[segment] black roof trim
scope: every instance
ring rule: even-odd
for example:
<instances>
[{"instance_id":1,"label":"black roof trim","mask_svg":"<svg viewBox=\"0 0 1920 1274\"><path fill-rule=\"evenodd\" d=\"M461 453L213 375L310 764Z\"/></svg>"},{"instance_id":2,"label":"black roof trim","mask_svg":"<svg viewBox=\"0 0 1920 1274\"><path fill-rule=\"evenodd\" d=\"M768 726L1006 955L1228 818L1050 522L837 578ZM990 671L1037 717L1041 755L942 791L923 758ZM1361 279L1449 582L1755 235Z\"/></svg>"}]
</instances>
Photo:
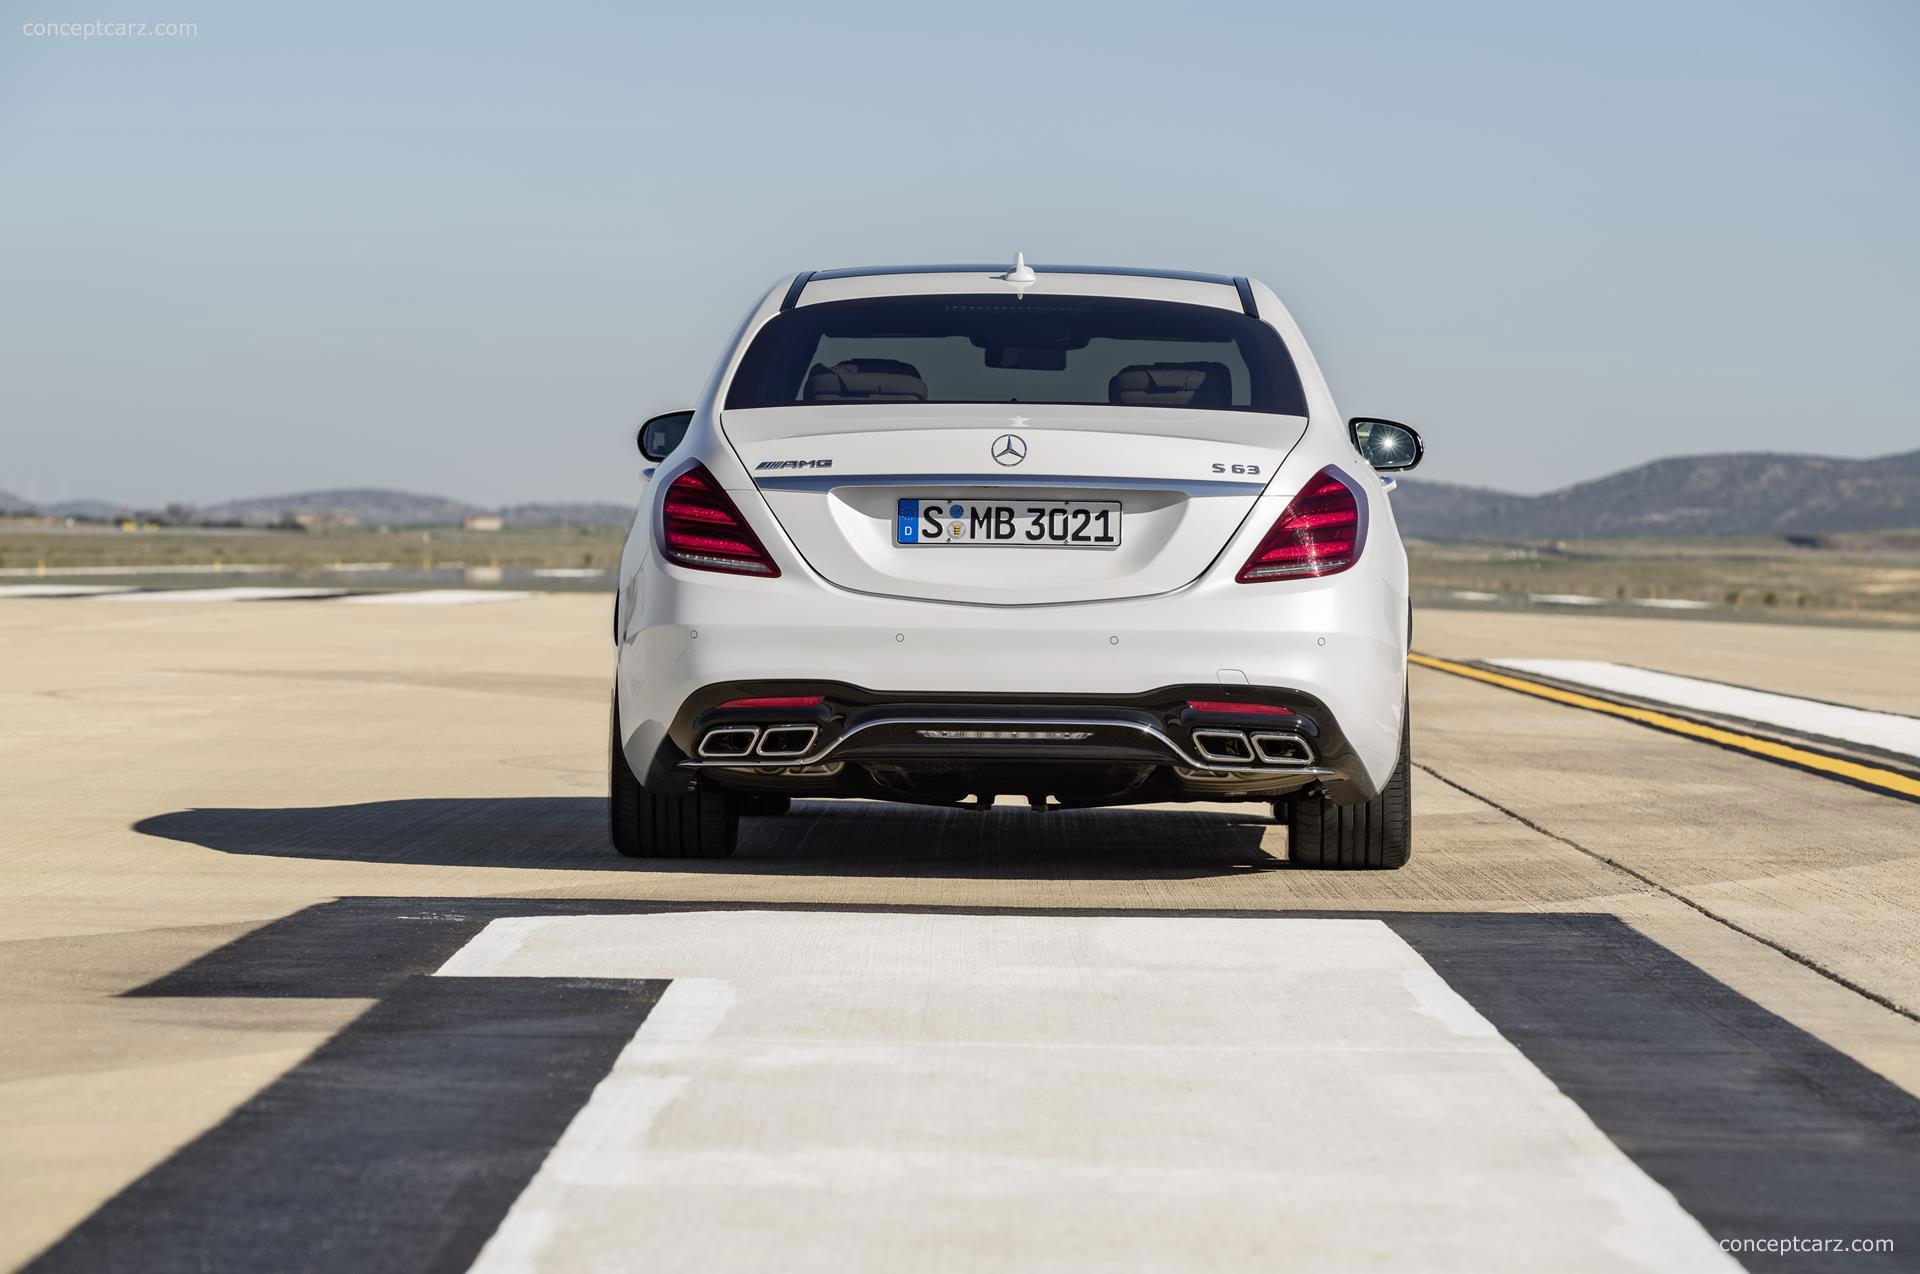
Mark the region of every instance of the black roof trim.
<instances>
[{"instance_id":1,"label":"black roof trim","mask_svg":"<svg viewBox=\"0 0 1920 1274\"><path fill-rule=\"evenodd\" d=\"M1030 267L1038 274L1071 274L1155 278L1205 283L1228 287L1237 285L1234 277L1198 272L1150 268L1035 264ZM1003 262L986 264L927 264L875 267L858 267L817 271L809 277L820 280L893 275L943 273L1000 275L1012 268Z\"/></svg>"},{"instance_id":2,"label":"black roof trim","mask_svg":"<svg viewBox=\"0 0 1920 1274\"><path fill-rule=\"evenodd\" d=\"M817 274L813 271L806 271L798 274L793 280L780 306L780 310L784 312L794 308L806 286Z\"/></svg>"},{"instance_id":3,"label":"black roof trim","mask_svg":"<svg viewBox=\"0 0 1920 1274\"><path fill-rule=\"evenodd\" d=\"M1238 293L1244 312L1250 317L1259 318L1256 302L1248 279L1241 276L1235 276L1232 281Z\"/></svg>"}]
</instances>

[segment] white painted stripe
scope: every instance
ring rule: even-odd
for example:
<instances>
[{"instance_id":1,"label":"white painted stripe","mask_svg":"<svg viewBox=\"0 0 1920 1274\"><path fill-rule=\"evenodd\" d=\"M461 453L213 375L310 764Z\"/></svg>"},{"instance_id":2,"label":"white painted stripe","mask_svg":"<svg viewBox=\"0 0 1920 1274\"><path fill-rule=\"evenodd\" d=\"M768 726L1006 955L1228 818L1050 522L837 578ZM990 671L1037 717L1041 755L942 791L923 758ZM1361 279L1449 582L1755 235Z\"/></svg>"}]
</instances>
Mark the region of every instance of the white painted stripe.
<instances>
[{"instance_id":1,"label":"white painted stripe","mask_svg":"<svg viewBox=\"0 0 1920 1274\"><path fill-rule=\"evenodd\" d=\"M434 589L430 590L383 592L357 595L340 599L343 604L380 605L464 605L525 600L540 595L534 592L499 590Z\"/></svg>"},{"instance_id":2,"label":"white painted stripe","mask_svg":"<svg viewBox=\"0 0 1920 1274\"><path fill-rule=\"evenodd\" d=\"M1631 600L1634 605L1652 608L1686 610L1710 609L1713 604L1709 602L1690 599L1666 598L1639 598Z\"/></svg>"},{"instance_id":3,"label":"white painted stripe","mask_svg":"<svg viewBox=\"0 0 1920 1274\"><path fill-rule=\"evenodd\" d=\"M1487 661L1497 666L1686 709L1742 719L1830 739L1856 743L1920 759L1920 719L1895 714L1841 706L1600 661L1548 659L1497 659Z\"/></svg>"},{"instance_id":4,"label":"white painted stripe","mask_svg":"<svg viewBox=\"0 0 1920 1274\"><path fill-rule=\"evenodd\" d=\"M1370 920L713 911L646 915L520 918L495 921L443 966L440 976L670 978L676 981L512 1208L473 1268L486 1273L612 1269L881 1271L1354 1268L1490 1271L1738 1270L1700 1226L1385 924Z\"/></svg>"},{"instance_id":5,"label":"white painted stripe","mask_svg":"<svg viewBox=\"0 0 1920 1274\"><path fill-rule=\"evenodd\" d=\"M259 601L309 599L328 599L338 597L344 590L327 588L240 586L236 587L188 589L157 589L150 591L103 594L98 600L109 602L158 602L169 603Z\"/></svg>"},{"instance_id":6,"label":"white painted stripe","mask_svg":"<svg viewBox=\"0 0 1920 1274\"><path fill-rule=\"evenodd\" d=\"M644 1154L654 1121L688 1087L687 1065L697 1047L707 1041L732 1010L735 998L732 987L722 980L693 978L672 981L644 1023L545 1160L540 1172L553 1181L618 1181L634 1158ZM476 1259L475 1270L533 1270L552 1267L548 1251L569 1222L565 1211L574 1201L569 1189L528 1189Z\"/></svg>"},{"instance_id":7,"label":"white painted stripe","mask_svg":"<svg viewBox=\"0 0 1920 1274\"><path fill-rule=\"evenodd\" d=\"M250 564L246 565L208 563L202 564L70 566L50 570L37 567L0 568L0 577L15 577L31 575L85 576L98 575L130 576L172 574L256 574L288 571L288 566L271 564Z\"/></svg>"},{"instance_id":8,"label":"white painted stripe","mask_svg":"<svg viewBox=\"0 0 1920 1274\"><path fill-rule=\"evenodd\" d=\"M126 591L127 586L55 584L25 584L21 585L0 585L0 598L15 597L62 597L97 596L110 593Z\"/></svg>"},{"instance_id":9,"label":"white painted stripe","mask_svg":"<svg viewBox=\"0 0 1920 1274\"><path fill-rule=\"evenodd\" d=\"M30 584L24 585L0 585L0 599L11 597L81 597L115 601L172 602L216 602L286 600L306 600L383 605L467 605L526 600L542 594L530 591L463 589L435 589L356 594L339 587L299 587L235 586L212 588L137 589L127 585Z\"/></svg>"},{"instance_id":10,"label":"white painted stripe","mask_svg":"<svg viewBox=\"0 0 1920 1274\"><path fill-rule=\"evenodd\" d=\"M1457 600L1483 602L1498 600L1499 594L1490 592L1471 590L1456 590L1451 593L1452 598Z\"/></svg>"},{"instance_id":11,"label":"white painted stripe","mask_svg":"<svg viewBox=\"0 0 1920 1274\"><path fill-rule=\"evenodd\" d=\"M1529 600L1538 603L1561 605L1584 606L1604 605L1607 599L1592 596L1568 594L1529 594Z\"/></svg>"}]
</instances>

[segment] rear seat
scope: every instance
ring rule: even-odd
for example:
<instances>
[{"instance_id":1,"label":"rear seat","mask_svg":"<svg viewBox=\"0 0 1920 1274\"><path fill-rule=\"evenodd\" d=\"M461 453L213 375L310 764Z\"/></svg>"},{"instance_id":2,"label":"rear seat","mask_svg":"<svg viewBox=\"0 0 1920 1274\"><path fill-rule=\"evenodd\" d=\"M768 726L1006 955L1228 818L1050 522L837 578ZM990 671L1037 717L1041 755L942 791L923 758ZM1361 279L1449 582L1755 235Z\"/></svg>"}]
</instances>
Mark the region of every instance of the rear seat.
<instances>
[{"instance_id":1,"label":"rear seat","mask_svg":"<svg viewBox=\"0 0 1920 1274\"><path fill-rule=\"evenodd\" d=\"M1221 362L1198 361L1194 362L1168 362L1127 366L1110 379L1109 402L1116 405L1222 408L1232 405L1232 379L1230 369Z\"/></svg>"},{"instance_id":2,"label":"rear seat","mask_svg":"<svg viewBox=\"0 0 1920 1274\"><path fill-rule=\"evenodd\" d=\"M862 401L925 402L928 396L927 386L918 369L906 362L890 359L868 358L842 361L830 367L816 363L808 373L803 401L813 403Z\"/></svg>"}]
</instances>

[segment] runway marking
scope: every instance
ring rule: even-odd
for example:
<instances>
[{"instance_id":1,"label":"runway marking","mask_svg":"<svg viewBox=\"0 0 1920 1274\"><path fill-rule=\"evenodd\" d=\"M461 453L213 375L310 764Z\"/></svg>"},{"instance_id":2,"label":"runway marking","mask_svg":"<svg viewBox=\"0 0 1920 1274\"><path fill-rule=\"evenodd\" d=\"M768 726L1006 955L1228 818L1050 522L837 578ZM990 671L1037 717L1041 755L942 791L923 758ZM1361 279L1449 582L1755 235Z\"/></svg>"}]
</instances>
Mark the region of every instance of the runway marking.
<instances>
[{"instance_id":1,"label":"runway marking","mask_svg":"<svg viewBox=\"0 0 1920 1274\"><path fill-rule=\"evenodd\" d=\"M440 978L671 979L666 992L479 1253L477 1272L639 1268L876 1270L1417 1267L1430 1270L1738 1270L1704 1228L1400 937L1380 920L735 911L522 917L494 920L438 969Z\"/></svg>"},{"instance_id":2,"label":"runway marking","mask_svg":"<svg viewBox=\"0 0 1920 1274\"><path fill-rule=\"evenodd\" d=\"M215 588L161 589L107 593L93 599L105 602L156 602L169 603L331 599L339 597L344 590L319 587L311 588L252 586Z\"/></svg>"},{"instance_id":3,"label":"runway marking","mask_svg":"<svg viewBox=\"0 0 1920 1274\"><path fill-rule=\"evenodd\" d=\"M1487 660L1498 667L1720 716L1731 717L1896 753L1920 760L1920 718L1828 703L1602 661L1528 658Z\"/></svg>"},{"instance_id":4,"label":"runway marking","mask_svg":"<svg viewBox=\"0 0 1920 1274\"><path fill-rule=\"evenodd\" d=\"M0 585L0 598L65 598L119 602L203 603L277 601L303 601L365 605L467 605L519 601L544 595L540 592L493 589L428 589L357 593L344 588L321 586L306 587L240 586L197 588L144 588L128 585L33 584L29 585Z\"/></svg>"},{"instance_id":5,"label":"runway marking","mask_svg":"<svg viewBox=\"0 0 1920 1274\"><path fill-rule=\"evenodd\" d=\"M0 568L0 577L39 576L50 574L65 576L109 575L114 576L180 574L264 574L285 572L290 568L280 564L245 564L206 563L200 564L63 566L51 572L40 566Z\"/></svg>"},{"instance_id":6,"label":"runway marking","mask_svg":"<svg viewBox=\"0 0 1920 1274\"><path fill-rule=\"evenodd\" d=\"M1920 800L1920 778L1883 768L1665 713L1559 688L1529 679L1415 652L1408 655L1411 664L1624 720L1846 781L1863 787L1909 799Z\"/></svg>"},{"instance_id":7,"label":"runway marking","mask_svg":"<svg viewBox=\"0 0 1920 1274\"><path fill-rule=\"evenodd\" d=\"M38 598L93 597L116 592L129 591L129 586L56 584L25 584L21 585L0 585L0 598Z\"/></svg>"},{"instance_id":8,"label":"runway marking","mask_svg":"<svg viewBox=\"0 0 1920 1274\"><path fill-rule=\"evenodd\" d=\"M525 600L538 596L536 592L500 590L462 589L434 589L429 590L365 593L339 598L341 604L376 605L466 605Z\"/></svg>"},{"instance_id":9,"label":"runway marking","mask_svg":"<svg viewBox=\"0 0 1920 1274\"><path fill-rule=\"evenodd\" d=\"M730 980L434 976L494 919L560 916L722 916L740 906L577 899L370 897L334 899L267 923L125 994L135 998L351 998L372 1004L317 1051L107 1201L27 1268L30 1274L308 1269L374 1274L466 1268L477 1259L642 1025L656 1050L682 1049L702 1066L781 1039L775 1030L734 1038L768 1015ZM1380 1047L1378 1024L1433 1005L1382 979L1370 962L1298 960L1283 973L1314 993L1308 1013L1273 1023L1262 932L1328 915L1240 911L1145 918L1224 923L1168 960L1151 945L1115 955L1112 941L1065 944L1056 967L997 937L957 953L916 946L950 971L922 987L912 971L875 990L874 1009L819 1015L836 1001L774 1003L811 1033L784 1060L838 1066L856 1086L869 1077L869 1045L935 1076L934 1063L967 1046L961 1098L1017 1169L1036 1157L1027 1139L1080 1152L1047 1178L1113 1161L1150 1174L1164 1126L1174 1125L1177 1149L1134 1224L1149 1227L1227 1189L1277 1253L1250 1251L1246 1232L1221 1227L1158 1268L1422 1267L1431 1262L1394 1256L1403 1237L1455 1206L1450 1193L1397 1174L1399 1126L1427 1137L1426 1102L1405 1084L1368 1079L1393 1135L1354 1142L1341 1105L1307 1105L1308 1129L1272 1125L1270 1094L1230 1094L1232 1122L1152 1116L1165 1103L1293 1084L1311 1101L1315 1065L1341 1079ZM1383 923L1610 1139L1714 1236L1833 1233L1887 1238L1902 1253L1920 1249L1920 1156L1915 1098L1608 915L1397 912L1337 919ZM1186 1162L1213 1149L1239 1168L1247 1141L1295 1174L1313 1171L1314 1133L1346 1140L1346 1158L1372 1155L1341 1201L1352 1210L1371 1197L1389 1229L1329 1261L1293 1260L1294 1228L1319 1199L1312 1191L1286 1211L1291 1176L1187 1173ZM919 1269L925 1246L994 1269L1030 1248L1030 1216L982 1200L965 1156L951 1207L946 1162L923 1174L902 1225L977 1210L888 1266ZM908 1188L895 1183L794 1223L801 1240L765 1262L774 1268L843 1268L837 1249ZM718 1100L698 1082L651 1111L643 1159ZM1106 1114L1106 1077L1072 1087L1060 1067L1080 1057L1112 1063L1127 1098L1167 1068L1178 1071L1140 1101ZM1485 1162L1475 1137L1447 1167L1496 1196L1538 1164ZM841 936L835 916L876 914L873 908L794 906L797 951ZM1000 1097L1038 1059L1066 1095L1036 1114ZM1050 933L1088 934L1087 921L1142 914L1026 909L996 911L995 921L1045 919ZM811 1124L807 1107L779 1104L734 1110L749 1135ZM1799 1255L1793 1268L1842 1274L1898 1266L1898 1255ZM1485 1057L1428 1050L1414 1069L1466 1086ZM876 1127L938 1133L912 1102L890 1105ZM1072 1244L1079 1214L1035 1209L1053 1245ZM1223 1060L1255 1031L1285 1036L1234 1071ZM924 1037L941 1025L978 1037L930 1054ZM1494 1266L1508 1233L1498 1227L1474 1238ZM953 908L903 908L882 915L966 915ZM1165 1025L1169 1011L1199 1019L1184 1034ZM1193 964L1233 975L1195 986ZM596 1168L624 1172L628 1155L606 1154ZM732 1167L717 1160L692 1165L724 1177ZM1075 1038L1028 1040L1037 1028ZM1223 968L1244 947L1254 959Z\"/></svg>"}]
</instances>

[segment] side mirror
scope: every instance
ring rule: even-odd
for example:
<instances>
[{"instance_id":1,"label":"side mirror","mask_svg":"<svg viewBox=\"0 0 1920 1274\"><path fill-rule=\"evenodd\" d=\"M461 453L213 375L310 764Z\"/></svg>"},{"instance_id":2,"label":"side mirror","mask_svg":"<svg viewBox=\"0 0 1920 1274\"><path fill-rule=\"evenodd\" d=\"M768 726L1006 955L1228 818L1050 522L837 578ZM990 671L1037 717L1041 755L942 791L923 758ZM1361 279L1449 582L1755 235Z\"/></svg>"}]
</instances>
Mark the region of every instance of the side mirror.
<instances>
[{"instance_id":1,"label":"side mirror","mask_svg":"<svg viewBox=\"0 0 1920 1274\"><path fill-rule=\"evenodd\" d=\"M1359 454L1378 472L1400 472L1413 469L1420 463L1424 453L1423 444L1417 432L1407 425L1383 419L1358 417L1349 421L1350 436Z\"/></svg>"},{"instance_id":2,"label":"side mirror","mask_svg":"<svg viewBox=\"0 0 1920 1274\"><path fill-rule=\"evenodd\" d=\"M666 458L682 441L694 416L693 411L677 411L656 416L645 421L638 434L638 449L647 459L657 462Z\"/></svg>"}]
</instances>

